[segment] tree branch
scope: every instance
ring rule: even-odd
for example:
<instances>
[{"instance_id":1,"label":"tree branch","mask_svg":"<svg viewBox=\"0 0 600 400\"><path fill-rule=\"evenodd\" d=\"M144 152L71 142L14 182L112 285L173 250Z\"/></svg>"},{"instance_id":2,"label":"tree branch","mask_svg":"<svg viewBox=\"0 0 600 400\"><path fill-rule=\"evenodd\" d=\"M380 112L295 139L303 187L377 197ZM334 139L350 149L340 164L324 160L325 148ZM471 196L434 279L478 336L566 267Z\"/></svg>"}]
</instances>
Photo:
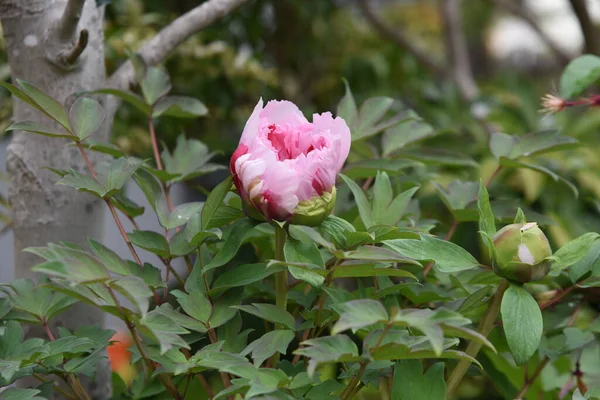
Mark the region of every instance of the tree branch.
<instances>
[{"instance_id":1,"label":"tree branch","mask_svg":"<svg viewBox=\"0 0 600 400\"><path fill-rule=\"evenodd\" d=\"M443 17L444 24L447 58L451 66L453 78L462 96L465 100L470 101L477 97L479 90L472 73L467 45L462 22L461 9L461 0L442 0L441 13Z\"/></svg>"},{"instance_id":2,"label":"tree branch","mask_svg":"<svg viewBox=\"0 0 600 400\"><path fill-rule=\"evenodd\" d=\"M66 6L62 16L59 23L59 32L60 38L64 41L69 41L76 36L77 26L81 17L82 12L84 4L86 0L69 0Z\"/></svg>"},{"instance_id":3,"label":"tree branch","mask_svg":"<svg viewBox=\"0 0 600 400\"><path fill-rule=\"evenodd\" d=\"M569 62L571 57L558 46L553 40L540 26L533 15L524 6L520 6L516 3L510 0L486 0L489 2L521 19L527 23L547 45L556 56L561 64L565 65Z\"/></svg>"},{"instance_id":4,"label":"tree branch","mask_svg":"<svg viewBox=\"0 0 600 400\"><path fill-rule=\"evenodd\" d=\"M72 70L76 65L77 61L88 44L89 33L87 29L82 29L78 34L77 30L84 6L86 0L69 0L66 5L61 18L54 21L48 31L45 39L46 57L52 63L66 70Z\"/></svg>"},{"instance_id":5,"label":"tree branch","mask_svg":"<svg viewBox=\"0 0 600 400\"><path fill-rule=\"evenodd\" d=\"M156 65L166 58L175 48L191 36L212 23L226 15L233 10L249 0L208 0L175 20L163 29L153 38L139 49L138 53L148 65ZM128 60L114 72L108 81L111 87L123 89L127 89L130 83L135 79L135 75L132 63Z\"/></svg>"},{"instance_id":6,"label":"tree branch","mask_svg":"<svg viewBox=\"0 0 600 400\"><path fill-rule=\"evenodd\" d=\"M585 41L585 52L593 54L600 55L600 35L597 31L588 11L586 4L586 0L570 0L571 7L579 22Z\"/></svg>"},{"instance_id":7,"label":"tree branch","mask_svg":"<svg viewBox=\"0 0 600 400\"><path fill-rule=\"evenodd\" d=\"M357 0L357 3L363 14L367 20L380 35L395 43L401 48L412 54L419 63L433 74L439 77L445 77L448 75L442 65L430 57L424 50L413 44L409 38L405 36L404 32L399 29L391 29L371 8L368 0Z\"/></svg>"}]
</instances>

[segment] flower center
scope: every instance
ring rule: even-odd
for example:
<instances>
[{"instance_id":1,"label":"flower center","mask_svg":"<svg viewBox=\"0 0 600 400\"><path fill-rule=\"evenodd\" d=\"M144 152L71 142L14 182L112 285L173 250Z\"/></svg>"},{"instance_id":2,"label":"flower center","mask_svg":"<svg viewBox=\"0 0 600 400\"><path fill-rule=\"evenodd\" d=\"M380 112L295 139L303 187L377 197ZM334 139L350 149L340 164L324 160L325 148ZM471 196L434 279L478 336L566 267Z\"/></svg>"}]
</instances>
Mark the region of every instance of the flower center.
<instances>
[{"instance_id":1,"label":"flower center","mask_svg":"<svg viewBox=\"0 0 600 400\"><path fill-rule=\"evenodd\" d=\"M328 145L326 138L322 135L314 133L312 124L309 124L294 128L284 127L276 124L272 124L268 126L267 138L276 152L279 161L296 158L302 154L306 155L315 150L320 150Z\"/></svg>"}]
</instances>

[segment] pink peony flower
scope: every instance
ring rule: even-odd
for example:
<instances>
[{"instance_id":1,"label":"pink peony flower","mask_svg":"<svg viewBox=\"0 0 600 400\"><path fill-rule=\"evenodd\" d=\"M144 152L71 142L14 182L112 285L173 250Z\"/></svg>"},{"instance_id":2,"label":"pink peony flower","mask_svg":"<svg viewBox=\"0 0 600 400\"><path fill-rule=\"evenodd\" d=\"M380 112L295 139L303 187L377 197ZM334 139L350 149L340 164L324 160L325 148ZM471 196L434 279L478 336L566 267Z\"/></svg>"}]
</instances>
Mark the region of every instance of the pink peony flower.
<instances>
[{"instance_id":1,"label":"pink peony flower","mask_svg":"<svg viewBox=\"0 0 600 400\"><path fill-rule=\"evenodd\" d=\"M331 211L335 201L335 180L348 155L351 141L350 131L344 120L339 117L333 118L331 113L314 114L312 123L307 121L296 105L288 101L269 101L264 109L261 98L246 124L237 149L231 158L230 167L236 187L245 204L259 212L265 219L313 225L320 223Z\"/></svg>"}]
</instances>

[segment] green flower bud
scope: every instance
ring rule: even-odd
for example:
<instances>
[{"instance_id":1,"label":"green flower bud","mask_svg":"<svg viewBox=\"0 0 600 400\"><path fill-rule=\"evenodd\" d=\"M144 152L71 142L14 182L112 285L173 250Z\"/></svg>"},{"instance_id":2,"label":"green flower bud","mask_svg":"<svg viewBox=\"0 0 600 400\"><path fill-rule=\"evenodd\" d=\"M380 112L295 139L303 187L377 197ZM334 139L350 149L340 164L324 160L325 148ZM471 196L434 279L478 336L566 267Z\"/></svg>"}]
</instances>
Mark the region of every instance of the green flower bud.
<instances>
[{"instance_id":1,"label":"green flower bud","mask_svg":"<svg viewBox=\"0 0 600 400\"><path fill-rule=\"evenodd\" d=\"M332 211L335 205L336 197L336 189L333 185L331 192L325 192L319 197L314 197L299 203L294 210L294 214L291 220L291 223L300 225L315 226L319 225Z\"/></svg>"},{"instance_id":2,"label":"green flower bud","mask_svg":"<svg viewBox=\"0 0 600 400\"><path fill-rule=\"evenodd\" d=\"M547 275L550 269L550 263L546 258L552 256L552 251L548 241L544 234L539 228L536 223L519 223L505 226L494 235L493 242L495 249L495 259L493 265L495 273L507 279L523 283L542 279Z\"/></svg>"}]
</instances>

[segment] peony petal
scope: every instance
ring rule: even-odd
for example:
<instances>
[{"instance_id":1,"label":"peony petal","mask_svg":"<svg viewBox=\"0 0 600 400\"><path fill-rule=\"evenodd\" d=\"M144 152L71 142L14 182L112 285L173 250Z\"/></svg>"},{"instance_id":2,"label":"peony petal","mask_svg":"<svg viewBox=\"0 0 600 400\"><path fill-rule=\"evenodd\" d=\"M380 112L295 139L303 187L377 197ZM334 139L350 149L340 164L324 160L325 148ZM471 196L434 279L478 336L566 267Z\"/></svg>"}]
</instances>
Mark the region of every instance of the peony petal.
<instances>
[{"instance_id":1,"label":"peony petal","mask_svg":"<svg viewBox=\"0 0 600 400\"><path fill-rule=\"evenodd\" d=\"M295 104L289 101L275 101L273 100L268 102L264 109L260 114L261 118L268 120L268 124L275 124L283 126L294 127L309 123L308 122L302 113Z\"/></svg>"},{"instance_id":2,"label":"peony petal","mask_svg":"<svg viewBox=\"0 0 600 400\"><path fill-rule=\"evenodd\" d=\"M341 170L350 150L351 140L351 133L345 121L339 117L333 118L331 112L325 112L327 113L313 115L313 124L315 125L315 129L319 131L333 143L336 153L336 163L337 173Z\"/></svg>"},{"instance_id":3,"label":"peony petal","mask_svg":"<svg viewBox=\"0 0 600 400\"><path fill-rule=\"evenodd\" d=\"M263 102L262 98L260 98L244 128L242 135L239 142L245 144L252 148L252 144L259 133L260 129L260 115L263 110Z\"/></svg>"}]
</instances>

